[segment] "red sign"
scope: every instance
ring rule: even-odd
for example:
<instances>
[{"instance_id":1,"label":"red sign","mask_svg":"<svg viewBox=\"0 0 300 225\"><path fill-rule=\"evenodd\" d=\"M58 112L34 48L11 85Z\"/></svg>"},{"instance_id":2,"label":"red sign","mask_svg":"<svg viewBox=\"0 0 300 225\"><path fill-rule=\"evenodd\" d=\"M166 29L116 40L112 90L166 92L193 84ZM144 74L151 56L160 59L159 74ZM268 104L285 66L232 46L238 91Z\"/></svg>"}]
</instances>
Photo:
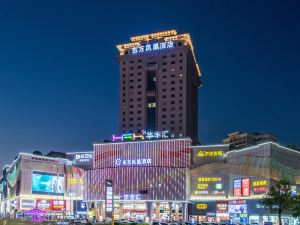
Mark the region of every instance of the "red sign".
<instances>
[{"instance_id":1,"label":"red sign","mask_svg":"<svg viewBox=\"0 0 300 225\"><path fill-rule=\"evenodd\" d=\"M41 199L37 199L36 203L36 207L43 210L54 211L62 211L66 209L66 201L64 200L57 200Z\"/></svg>"},{"instance_id":2,"label":"red sign","mask_svg":"<svg viewBox=\"0 0 300 225\"><path fill-rule=\"evenodd\" d=\"M254 187L254 194L263 194L267 192L267 186L261 186L257 187Z\"/></svg>"},{"instance_id":3,"label":"red sign","mask_svg":"<svg viewBox=\"0 0 300 225\"><path fill-rule=\"evenodd\" d=\"M242 195L243 197L247 197L250 196L250 178L243 178L242 181Z\"/></svg>"},{"instance_id":4,"label":"red sign","mask_svg":"<svg viewBox=\"0 0 300 225\"><path fill-rule=\"evenodd\" d=\"M52 200L52 210L57 211L61 211L65 210L66 206L66 201L64 200Z\"/></svg>"}]
</instances>

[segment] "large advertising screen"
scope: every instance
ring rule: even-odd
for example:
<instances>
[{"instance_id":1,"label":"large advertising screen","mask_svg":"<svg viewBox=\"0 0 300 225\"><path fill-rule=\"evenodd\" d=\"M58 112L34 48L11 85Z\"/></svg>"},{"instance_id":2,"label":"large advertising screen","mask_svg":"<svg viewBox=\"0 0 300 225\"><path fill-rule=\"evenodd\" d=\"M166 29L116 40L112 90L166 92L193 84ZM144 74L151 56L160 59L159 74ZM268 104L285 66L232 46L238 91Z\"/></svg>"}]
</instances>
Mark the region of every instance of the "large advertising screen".
<instances>
[{"instance_id":1,"label":"large advertising screen","mask_svg":"<svg viewBox=\"0 0 300 225\"><path fill-rule=\"evenodd\" d=\"M32 174L32 193L35 194L57 195L64 195L64 175L60 174L54 174L41 172L33 171Z\"/></svg>"},{"instance_id":2,"label":"large advertising screen","mask_svg":"<svg viewBox=\"0 0 300 225\"><path fill-rule=\"evenodd\" d=\"M242 192L241 194L242 186L242 184L241 179L235 179L233 182L234 193L232 194L235 196L241 196Z\"/></svg>"}]
</instances>

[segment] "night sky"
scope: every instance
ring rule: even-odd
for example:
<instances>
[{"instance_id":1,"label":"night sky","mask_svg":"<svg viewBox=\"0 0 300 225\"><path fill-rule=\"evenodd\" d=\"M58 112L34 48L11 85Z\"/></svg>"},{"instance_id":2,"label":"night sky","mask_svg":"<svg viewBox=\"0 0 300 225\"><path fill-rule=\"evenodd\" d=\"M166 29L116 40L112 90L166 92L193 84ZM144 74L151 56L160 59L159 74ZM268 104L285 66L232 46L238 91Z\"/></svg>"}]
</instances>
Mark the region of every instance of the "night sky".
<instances>
[{"instance_id":1,"label":"night sky","mask_svg":"<svg viewBox=\"0 0 300 225\"><path fill-rule=\"evenodd\" d=\"M199 119L200 139L203 144L220 143L227 134L237 130L267 132L278 136L280 144L300 144L300 93L299 89L300 17L300 1L277 0L263 1L218 0L172 1L84 1L72 0L68 1L54 0L19 1L1 0L0 6L0 164L9 163L20 152L31 152L37 149L47 154L50 150L61 151L71 151L92 150L92 143L109 138L118 131L118 98L119 94L118 65L115 59L117 55L116 44L128 42L130 36L175 29L180 33L189 32L192 37L198 62L202 71L203 85L199 91Z\"/></svg>"}]
</instances>

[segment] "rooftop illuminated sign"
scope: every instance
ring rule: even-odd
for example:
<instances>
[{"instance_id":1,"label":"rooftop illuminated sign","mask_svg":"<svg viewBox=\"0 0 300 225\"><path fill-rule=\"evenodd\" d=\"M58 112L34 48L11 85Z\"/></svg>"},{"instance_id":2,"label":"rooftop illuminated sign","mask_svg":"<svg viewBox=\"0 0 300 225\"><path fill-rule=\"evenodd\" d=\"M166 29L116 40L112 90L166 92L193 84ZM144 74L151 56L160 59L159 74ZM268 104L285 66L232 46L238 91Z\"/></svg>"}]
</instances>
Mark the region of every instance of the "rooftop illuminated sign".
<instances>
[{"instance_id":1,"label":"rooftop illuminated sign","mask_svg":"<svg viewBox=\"0 0 300 225\"><path fill-rule=\"evenodd\" d=\"M146 140L161 139L165 139L169 138L169 132L167 131L144 131L141 133L134 133L128 132L130 133L125 133L119 136L115 135L112 135L112 141L115 142L133 141L138 140Z\"/></svg>"},{"instance_id":2,"label":"rooftop illuminated sign","mask_svg":"<svg viewBox=\"0 0 300 225\"><path fill-rule=\"evenodd\" d=\"M173 48L174 46L174 42L172 41L167 41L169 42L154 43L150 43L145 45L141 45L138 47L132 47L131 49L131 53L134 54L138 53L149 52L164 49Z\"/></svg>"},{"instance_id":3,"label":"rooftop illuminated sign","mask_svg":"<svg viewBox=\"0 0 300 225\"><path fill-rule=\"evenodd\" d=\"M204 150L200 150L197 154L197 155L199 158L208 157L214 157L223 156L223 151L221 150L208 150L210 151Z\"/></svg>"}]
</instances>

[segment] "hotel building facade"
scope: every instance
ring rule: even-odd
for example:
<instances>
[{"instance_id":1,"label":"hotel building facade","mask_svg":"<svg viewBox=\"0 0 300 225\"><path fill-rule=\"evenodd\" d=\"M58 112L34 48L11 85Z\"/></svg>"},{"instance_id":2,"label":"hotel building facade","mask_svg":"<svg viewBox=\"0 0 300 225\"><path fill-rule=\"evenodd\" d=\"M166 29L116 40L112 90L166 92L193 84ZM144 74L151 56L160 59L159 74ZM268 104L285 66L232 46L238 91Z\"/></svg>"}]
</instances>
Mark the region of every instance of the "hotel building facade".
<instances>
[{"instance_id":1,"label":"hotel building facade","mask_svg":"<svg viewBox=\"0 0 300 225\"><path fill-rule=\"evenodd\" d=\"M132 37L130 43L116 45L119 52L117 59L119 64L120 82L120 123L119 127L121 133L128 132L140 133L144 130L167 130L177 137L188 137L192 139L194 143L198 143L198 89L201 84L200 75L200 70L195 57L193 45L189 33L178 34L176 30L155 33Z\"/></svg>"}]
</instances>

